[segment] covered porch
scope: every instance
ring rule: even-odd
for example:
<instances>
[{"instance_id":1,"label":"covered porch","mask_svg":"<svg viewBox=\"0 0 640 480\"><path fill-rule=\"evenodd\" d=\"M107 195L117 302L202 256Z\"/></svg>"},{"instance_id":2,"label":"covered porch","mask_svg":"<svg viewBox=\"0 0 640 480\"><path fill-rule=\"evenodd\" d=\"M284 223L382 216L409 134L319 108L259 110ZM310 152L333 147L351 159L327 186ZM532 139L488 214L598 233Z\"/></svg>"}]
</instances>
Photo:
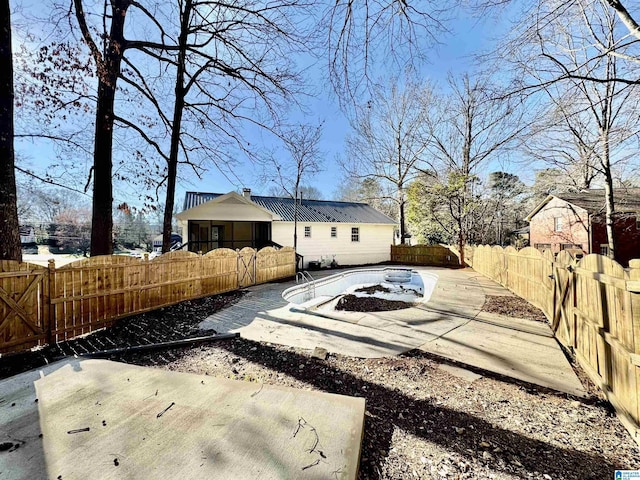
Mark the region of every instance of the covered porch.
<instances>
[{"instance_id":1,"label":"covered porch","mask_svg":"<svg viewBox=\"0 0 640 480\"><path fill-rule=\"evenodd\" d=\"M232 221L210 220L188 220L187 228L188 234L188 251L205 253L218 248L240 249L247 247L258 249L272 245L271 236L271 222L257 221Z\"/></svg>"}]
</instances>

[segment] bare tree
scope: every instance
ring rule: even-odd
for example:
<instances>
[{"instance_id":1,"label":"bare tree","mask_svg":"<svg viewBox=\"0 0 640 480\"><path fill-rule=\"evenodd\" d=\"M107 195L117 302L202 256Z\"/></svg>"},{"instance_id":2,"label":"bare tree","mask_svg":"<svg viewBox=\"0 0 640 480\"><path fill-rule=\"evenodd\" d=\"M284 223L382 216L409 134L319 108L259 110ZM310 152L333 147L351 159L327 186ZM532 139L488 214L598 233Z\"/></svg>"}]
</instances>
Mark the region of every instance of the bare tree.
<instances>
[{"instance_id":1,"label":"bare tree","mask_svg":"<svg viewBox=\"0 0 640 480\"><path fill-rule=\"evenodd\" d=\"M15 161L14 150L14 126L13 122L14 102L12 44L10 12L9 0L0 0L0 240L0 260L9 260L22 261L22 256L18 220L16 182L14 165Z\"/></svg>"},{"instance_id":2,"label":"bare tree","mask_svg":"<svg viewBox=\"0 0 640 480\"><path fill-rule=\"evenodd\" d=\"M460 263L464 266L464 249L469 233L472 229L470 223L474 209L478 206L473 189L481 169L490 161L498 159L516 145L520 137L527 130L527 125L524 121L524 109L517 105L512 98L503 98L491 89L489 79L473 79L466 74L459 81L450 76L451 94L440 98L437 107L431 109L427 121L430 130L429 157L430 171L437 175L438 180L430 189L430 195L440 197L448 206L448 214L453 219L460 255ZM434 211L436 218L438 212Z\"/></svg>"},{"instance_id":3,"label":"bare tree","mask_svg":"<svg viewBox=\"0 0 640 480\"><path fill-rule=\"evenodd\" d=\"M288 158L280 158L273 154L267 163L264 176L266 180L274 181L281 187L294 202L294 221L293 248L297 249L297 229L298 209L302 185L312 175L321 171L321 153L319 149L319 144L322 133L322 125L314 126L306 124L301 124L283 131L282 138Z\"/></svg>"},{"instance_id":4,"label":"bare tree","mask_svg":"<svg viewBox=\"0 0 640 480\"><path fill-rule=\"evenodd\" d=\"M590 188L598 174L597 163L597 151L599 139L591 117L583 112L575 113L572 103L573 99L570 95L550 94L549 98L550 102L547 112L533 129L531 136L524 146L524 151L528 157L563 172L565 181L570 182L565 188L573 188L577 190ZM549 93L551 88L545 88Z\"/></svg>"},{"instance_id":5,"label":"bare tree","mask_svg":"<svg viewBox=\"0 0 640 480\"><path fill-rule=\"evenodd\" d=\"M326 10L324 22L327 32L329 58L328 62L330 81L343 105L350 103L368 91L373 84L375 66L383 65L396 71L401 71L413 66L417 61L426 59L431 48L439 42L441 36L447 32L446 23L457 2L444 4L434 0L411 1L401 0L366 0L355 2L351 0L335 0Z\"/></svg>"},{"instance_id":6,"label":"bare tree","mask_svg":"<svg viewBox=\"0 0 640 480\"><path fill-rule=\"evenodd\" d=\"M430 87L410 80L402 87L398 80L394 79L387 90L380 88L376 89L370 101L360 110L351 135L347 139L347 153L340 163L349 178L359 180L374 179L389 190L385 197L396 203L401 242L406 240L406 221L405 217L406 195L406 188L417 172L416 168L424 158L429 140L427 126L428 111L432 94Z\"/></svg>"},{"instance_id":7,"label":"bare tree","mask_svg":"<svg viewBox=\"0 0 640 480\"><path fill-rule=\"evenodd\" d=\"M304 50L303 31L288 18L306 7L300 0L281 0L267 4L250 0L214 2L203 0L179 0L177 4L180 20L177 50L169 49L162 54L174 54L162 59L176 70L172 121L168 124L171 134L167 174L161 183L166 182L166 196L163 235L163 252L169 249L176 180L179 161L193 166L205 164L196 158L210 157L216 159L214 164L220 171L223 164L231 161L231 155L224 153L222 146L232 141L235 150L253 156L253 150L238 126L247 124L273 132L278 127L280 110L284 108L284 99L293 104L299 79L291 59L293 50ZM144 89L145 96L159 105L152 91Z\"/></svg>"},{"instance_id":8,"label":"bare tree","mask_svg":"<svg viewBox=\"0 0 640 480\"><path fill-rule=\"evenodd\" d=\"M639 65L628 61L634 57L632 50L638 40L630 40L618 20L619 13L609 8L611 2L578 0L570 3L563 3L562 15L558 15L556 10L541 2L535 10L525 36L515 43L520 44L521 53L515 57L517 67L529 86L543 89L554 106L562 114L562 122L569 128L573 138L578 140L583 153L587 157L589 168L593 168L603 179L605 195L606 225L609 255L615 256L615 239L613 226L615 212L614 189L615 166L629 159L629 141L636 138L640 124L637 114L640 98L637 81L625 81L637 75Z\"/></svg>"},{"instance_id":9,"label":"bare tree","mask_svg":"<svg viewBox=\"0 0 640 480\"><path fill-rule=\"evenodd\" d=\"M324 196L322 192L316 187L311 185L306 185L302 184L300 188L300 198L304 199L315 200L323 200ZM275 184L270 186L267 190L268 195L276 197L285 197L289 196L288 192L285 189L278 185Z\"/></svg>"}]
</instances>

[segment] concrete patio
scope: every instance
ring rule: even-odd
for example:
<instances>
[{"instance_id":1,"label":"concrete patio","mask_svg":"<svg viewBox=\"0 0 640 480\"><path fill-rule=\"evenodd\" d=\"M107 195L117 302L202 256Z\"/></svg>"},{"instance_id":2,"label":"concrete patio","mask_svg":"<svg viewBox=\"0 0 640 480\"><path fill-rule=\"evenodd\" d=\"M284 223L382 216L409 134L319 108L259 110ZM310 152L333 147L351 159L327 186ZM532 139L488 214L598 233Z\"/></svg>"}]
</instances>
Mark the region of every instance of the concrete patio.
<instances>
[{"instance_id":1,"label":"concrete patio","mask_svg":"<svg viewBox=\"0 0 640 480\"><path fill-rule=\"evenodd\" d=\"M358 357L371 358L395 355L414 349L432 353L467 365L577 396L584 396L584 390L546 323L489 314L481 311L486 295L513 295L508 290L470 269L457 270L433 267L412 267L437 274L439 279L429 301L411 308L389 312L363 313L315 310L303 311L283 300L280 293L294 283L267 284L249 288L248 294L236 304L211 316L200 324L201 329L212 329L218 332L237 331L244 338L309 349L319 346L331 352ZM314 276L319 277L333 274L337 271L326 271Z\"/></svg>"},{"instance_id":2,"label":"concrete patio","mask_svg":"<svg viewBox=\"0 0 640 480\"><path fill-rule=\"evenodd\" d=\"M291 478L312 480L331 478L356 479L364 424L365 399L354 397L175 372L102 360L68 359L0 381L0 479L186 479L274 479Z\"/></svg>"}]
</instances>

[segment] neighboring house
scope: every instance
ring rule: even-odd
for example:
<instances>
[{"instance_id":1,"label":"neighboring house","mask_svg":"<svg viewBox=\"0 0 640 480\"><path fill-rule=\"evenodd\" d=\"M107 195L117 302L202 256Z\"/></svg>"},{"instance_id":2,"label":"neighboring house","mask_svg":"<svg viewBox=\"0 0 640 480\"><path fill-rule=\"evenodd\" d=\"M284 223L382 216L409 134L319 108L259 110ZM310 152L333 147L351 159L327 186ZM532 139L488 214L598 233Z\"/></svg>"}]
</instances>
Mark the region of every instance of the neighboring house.
<instances>
[{"instance_id":1,"label":"neighboring house","mask_svg":"<svg viewBox=\"0 0 640 480\"><path fill-rule=\"evenodd\" d=\"M35 228L29 225L25 225L19 227L20 240L22 245L28 244L32 244L36 243L36 235Z\"/></svg>"},{"instance_id":2,"label":"neighboring house","mask_svg":"<svg viewBox=\"0 0 640 480\"><path fill-rule=\"evenodd\" d=\"M233 192L225 194L186 192L183 211L176 215L181 229L183 241L188 242L188 250L206 252L216 248L240 249L249 246L257 249L271 245L292 246L294 227L294 201L290 198L252 196L250 189L243 189L243 196ZM335 260L340 265L372 264L390 260L390 251L396 222L365 203L312 200L298 200L297 253L304 257L303 268L307 268L310 261L317 261L324 259L326 263Z\"/></svg>"},{"instance_id":3,"label":"neighboring house","mask_svg":"<svg viewBox=\"0 0 640 480\"><path fill-rule=\"evenodd\" d=\"M530 245L541 250L549 249L555 253L565 249L580 248L586 252L609 255L605 219L605 195L603 189L592 189L574 193L556 193L545 198L526 218L530 223ZM616 212L614 216L614 230L617 243L615 259L624 266L628 265L629 259L640 258L640 189L628 189L615 192L614 199Z\"/></svg>"}]
</instances>

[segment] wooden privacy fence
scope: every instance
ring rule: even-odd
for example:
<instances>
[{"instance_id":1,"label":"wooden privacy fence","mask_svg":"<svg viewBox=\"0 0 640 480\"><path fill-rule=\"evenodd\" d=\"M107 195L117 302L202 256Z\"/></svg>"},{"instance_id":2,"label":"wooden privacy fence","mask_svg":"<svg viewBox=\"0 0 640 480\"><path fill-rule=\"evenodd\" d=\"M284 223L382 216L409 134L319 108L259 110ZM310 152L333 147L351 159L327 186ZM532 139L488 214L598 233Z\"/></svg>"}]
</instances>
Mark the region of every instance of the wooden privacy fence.
<instances>
[{"instance_id":1,"label":"wooden privacy fence","mask_svg":"<svg viewBox=\"0 0 640 480\"><path fill-rule=\"evenodd\" d=\"M471 255L466 255L468 263L477 271L501 284L540 308L547 315L557 339L574 353L579 363L591 378L602 390L615 408L621 420L636 441L640 444L640 259L630 261L630 269L625 269L610 258L595 254L587 255L578 261L564 250L555 257L550 251L542 253L532 248L521 249L482 246L468 250Z\"/></svg>"},{"instance_id":2,"label":"wooden privacy fence","mask_svg":"<svg viewBox=\"0 0 640 480\"><path fill-rule=\"evenodd\" d=\"M268 247L258 251L246 247L238 252L227 249L216 249L204 255L180 251L166 254L149 261L125 256L99 256L77 261L59 268L51 260L48 267L8 261L0 261L0 353L21 351L35 346L64 340L108 326L120 318L188 300L226 292L250 285L295 276L295 251L288 246L278 250Z\"/></svg>"},{"instance_id":3,"label":"wooden privacy fence","mask_svg":"<svg viewBox=\"0 0 640 480\"><path fill-rule=\"evenodd\" d=\"M446 246L440 245L416 245L412 246L406 245L391 245L391 261L395 263L401 263L417 265L442 266L459 266L459 255Z\"/></svg>"}]
</instances>

